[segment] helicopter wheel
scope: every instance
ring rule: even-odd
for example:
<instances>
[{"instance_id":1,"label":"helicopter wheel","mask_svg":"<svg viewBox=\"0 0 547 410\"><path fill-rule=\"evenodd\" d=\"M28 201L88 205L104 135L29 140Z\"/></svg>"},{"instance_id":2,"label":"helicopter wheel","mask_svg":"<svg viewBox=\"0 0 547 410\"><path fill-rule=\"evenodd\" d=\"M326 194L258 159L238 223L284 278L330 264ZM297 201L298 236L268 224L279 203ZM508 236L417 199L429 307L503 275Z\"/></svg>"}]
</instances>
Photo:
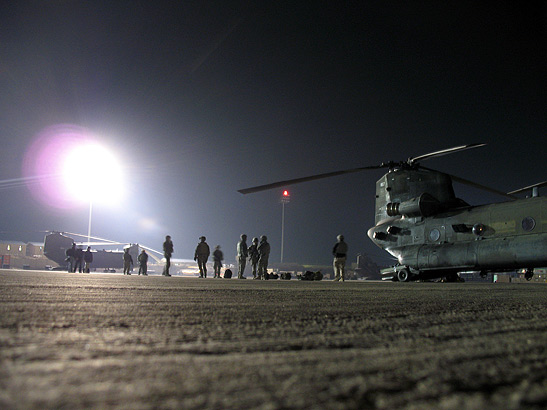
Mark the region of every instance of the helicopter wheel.
<instances>
[{"instance_id":1,"label":"helicopter wheel","mask_svg":"<svg viewBox=\"0 0 547 410\"><path fill-rule=\"evenodd\" d=\"M401 282L406 282L410 281L411 275L408 269L405 268L405 269L400 270L397 274L397 279Z\"/></svg>"},{"instance_id":2,"label":"helicopter wheel","mask_svg":"<svg viewBox=\"0 0 547 410\"><path fill-rule=\"evenodd\" d=\"M529 281L531 280L534 274L533 270L530 269L526 270L526 271L524 275L526 280Z\"/></svg>"}]
</instances>

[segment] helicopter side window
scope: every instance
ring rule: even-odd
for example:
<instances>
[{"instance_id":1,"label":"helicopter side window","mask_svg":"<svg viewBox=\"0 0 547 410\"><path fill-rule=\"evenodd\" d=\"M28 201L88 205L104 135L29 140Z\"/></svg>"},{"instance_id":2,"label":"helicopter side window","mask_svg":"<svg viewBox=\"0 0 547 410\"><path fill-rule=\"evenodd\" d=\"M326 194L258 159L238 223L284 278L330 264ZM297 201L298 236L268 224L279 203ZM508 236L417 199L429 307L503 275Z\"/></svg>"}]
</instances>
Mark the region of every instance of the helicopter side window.
<instances>
[{"instance_id":1,"label":"helicopter side window","mask_svg":"<svg viewBox=\"0 0 547 410\"><path fill-rule=\"evenodd\" d=\"M522 227L524 231L531 231L535 228L536 222L533 217L525 217L522 221Z\"/></svg>"},{"instance_id":2,"label":"helicopter side window","mask_svg":"<svg viewBox=\"0 0 547 410\"><path fill-rule=\"evenodd\" d=\"M435 228L436 229L432 229L429 234L429 237L431 241L435 242L439 240L440 236L441 235L439 230Z\"/></svg>"}]
</instances>

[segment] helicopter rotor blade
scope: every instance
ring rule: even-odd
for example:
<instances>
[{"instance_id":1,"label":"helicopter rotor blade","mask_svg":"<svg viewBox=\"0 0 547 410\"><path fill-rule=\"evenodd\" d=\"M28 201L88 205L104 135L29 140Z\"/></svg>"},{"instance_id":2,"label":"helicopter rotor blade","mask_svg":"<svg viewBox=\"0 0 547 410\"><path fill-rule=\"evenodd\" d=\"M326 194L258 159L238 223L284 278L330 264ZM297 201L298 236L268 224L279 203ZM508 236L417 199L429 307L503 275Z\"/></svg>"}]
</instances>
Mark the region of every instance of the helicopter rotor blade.
<instances>
[{"instance_id":1,"label":"helicopter rotor blade","mask_svg":"<svg viewBox=\"0 0 547 410\"><path fill-rule=\"evenodd\" d=\"M461 183L469 186L505 197L514 200L519 199L510 193L506 193L487 186L483 185L477 183L457 176L451 174L445 173L447 175L455 182ZM434 172L440 172L420 165L419 168Z\"/></svg>"},{"instance_id":2,"label":"helicopter rotor blade","mask_svg":"<svg viewBox=\"0 0 547 410\"><path fill-rule=\"evenodd\" d=\"M387 167L383 163L382 165L362 167L345 170L326 173L305 177L281 181L249 188L238 190L241 194L247 194L291 185L303 182L311 181L335 176L352 173L359 172L364 170L377 169Z\"/></svg>"},{"instance_id":3,"label":"helicopter rotor blade","mask_svg":"<svg viewBox=\"0 0 547 410\"><path fill-rule=\"evenodd\" d=\"M545 181L535 184L509 192L508 191L508 195L516 194L521 193L526 191L531 190L534 188L540 188L546 186L547 186L547 181Z\"/></svg>"},{"instance_id":4,"label":"helicopter rotor blade","mask_svg":"<svg viewBox=\"0 0 547 410\"><path fill-rule=\"evenodd\" d=\"M487 145L484 143L473 143L475 144L470 144L458 146L422 155L416 157L412 157L407 160L408 164L411 165L418 162L435 157L441 156L464 150L481 147Z\"/></svg>"}]
</instances>

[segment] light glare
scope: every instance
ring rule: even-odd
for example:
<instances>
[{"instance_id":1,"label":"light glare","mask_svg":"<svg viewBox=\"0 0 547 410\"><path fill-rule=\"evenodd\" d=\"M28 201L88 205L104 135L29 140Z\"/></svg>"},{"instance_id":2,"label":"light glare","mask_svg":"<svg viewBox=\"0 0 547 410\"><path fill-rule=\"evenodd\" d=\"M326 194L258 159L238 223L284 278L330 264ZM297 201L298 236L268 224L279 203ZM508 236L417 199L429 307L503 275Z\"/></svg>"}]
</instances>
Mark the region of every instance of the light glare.
<instances>
[{"instance_id":1,"label":"light glare","mask_svg":"<svg viewBox=\"0 0 547 410\"><path fill-rule=\"evenodd\" d=\"M123 176L121 167L113 154L102 146L95 143L88 143L76 147L67 153L62 171L63 175L64 183L67 194L75 199L83 202L104 203L116 203L122 199L124 191Z\"/></svg>"}]
</instances>

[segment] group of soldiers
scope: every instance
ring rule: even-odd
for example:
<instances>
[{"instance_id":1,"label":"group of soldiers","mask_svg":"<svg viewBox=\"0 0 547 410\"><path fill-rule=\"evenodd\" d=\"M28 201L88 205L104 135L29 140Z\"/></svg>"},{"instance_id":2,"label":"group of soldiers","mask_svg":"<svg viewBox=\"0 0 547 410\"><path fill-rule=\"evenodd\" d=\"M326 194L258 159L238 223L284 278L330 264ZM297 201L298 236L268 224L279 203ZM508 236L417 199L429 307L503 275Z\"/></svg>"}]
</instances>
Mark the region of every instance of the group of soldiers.
<instances>
[{"instance_id":1,"label":"group of soldiers","mask_svg":"<svg viewBox=\"0 0 547 410\"><path fill-rule=\"evenodd\" d=\"M266 236L262 235L260 238L260 243L258 238L254 237L250 246L246 244L247 234L242 234L236 248L237 253L236 256L238 263L238 279L245 279L244 273L247 261L247 258L251 262L253 279L269 280L269 276L267 270L270 252L271 248Z\"/></svg>"},{"instance_id":2,"label":"group of soldiers","mask_svg":"<svg viewBox=\"0 0 547 410\"><path fill-rule=\"evenodd\" d=\"M77 272L82 273L82 271L85 273L90 273L90 266L93 260L93 255L91 251L91 247L89 245L85 253L81 247L77 247L75 243L73 243L71 248L66 249L66 261L68 265L67 269L69 273L70 272Z\"/></svg>"},{"instance_id":3,"label":"group of soldiers","mask_svg":"<svg viewBox=\"0 0 547 410\"><path fill-rule=\"evenodd\" d=\"M242 234L236 248L237 253L236 257L238 262L238 279L245 279L244 273L246 265L247 259L251 262L253 278L268 280L268 274L267 270L270 251L270 245L267 241L267 237L263 234L259 239L255 237L249 247L246 242L248 235ZM207 244L205 236L201 236L194 252L194 260L198 265L200 278L207 278L207 263L211 254L209 245ZM166 236L166 239L163 245L164 256L166 260L166 264L163 273L164 276L171 276L169 272L171 258L173 251L173 244L170 236ZM221 273L222 263L224 257L219 245L217 245L213 253L213 260L214 278L221 278Z\"/></svg>"},{"instance_id":4,"label":"group of soldiers","mask_svg":"<svg viewBox=\"0 0 547 410\"><path fill-rule=\"evenodd\" d=\"M129 252L129 248L125 248L123 255L123 275L131 275L131 269L133 265L133 258ZM148 255L144 249L139 253L138 258L139 268L138 275L148 276L147 271Z\"/></svg>"},{"instance_id":5,"label":"group of soldiers","mask_svg":"<svg viewBox=\"0 0 547 410\"><path fill-rule=\"evenodd\" d=\"M253 279L269 280L269 275L267 270L271 247L264 234L260 238L254 237L250 246L247 245L247 235L242 233L236 247L236 257L238 264L238 279L245 279L244 273L247 264L247 260L251 263ZM89 246L85 252L74 243L66 252L69 272L90 272L90 265L93 260L93 255ZM335 281L345 281L345 266L348 248L343 235L338 235L332 252L334 257L333 265L335 276ZM207 262L210 255L210 249L205 237L201 236L194 253L194 260L198 265L200 278L207 278ZM168 234L163 245L163 250L166 263L162 275L170 276L171 257L174 249L171 238ZM219 279L224 257L219 245L217 245L213 253L214 277ZM138 257L139 269L138 274L147 276L148 253L143 249ZM128 276L134 263L127 247L123 254L123 274Z\"/></svg>"},{"instance_id":6,"label":"group of soldiers","mask_svg":"<svg viewBox=\"0 0 547 410\"><path fill-rule=\"evenodd\" d=\"M200 238L194 254L194 259L198 264L200 274L200 278L207 278L207 261L210 255L210 249L205 237L201 236ZM171 236L167 235L163 245L163 251L166 262L162 275L165 276L171 276L170 272L171 260L174 248ZM220 246L217 246L213 254L214 260L214 265L215 277L220 277L220 270L222 266L223 255L220 250Z\"/></svg>"}]
</instances>

